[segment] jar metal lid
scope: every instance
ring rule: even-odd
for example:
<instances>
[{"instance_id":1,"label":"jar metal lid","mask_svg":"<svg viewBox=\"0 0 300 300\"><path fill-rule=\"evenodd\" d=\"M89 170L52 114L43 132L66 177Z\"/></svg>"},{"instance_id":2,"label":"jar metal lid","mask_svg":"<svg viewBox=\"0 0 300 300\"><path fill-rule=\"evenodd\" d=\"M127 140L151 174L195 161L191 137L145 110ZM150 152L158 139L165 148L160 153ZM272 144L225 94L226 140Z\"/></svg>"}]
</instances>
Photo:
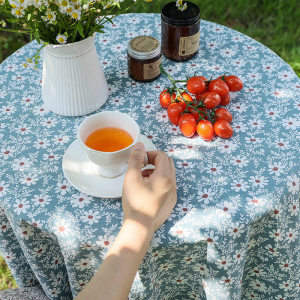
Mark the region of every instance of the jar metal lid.
<instances>
[{"instance_id":1,"label":"jar metal lid","mask_svg":"<svg viewBox=\"0 0 300 300\"><path fill-rule=\"evenodd\" d=\"M160 45L159 41L155 38L150 36L144 36L138 36L130 40L128 44L128 54L134 58L139 59L150 59L160 55Z\"/></svg>"},{"instance_id":2,"label":"jar metal lid","mask_svg":"<svg viewBox=\"0 0 300 300\"><path fill-rule=\"evenodd\" d=\"M170 25L185 26L192 25L200 20L200 8L195 4L191 2L187 1L183 1L184 3L186 2L187 6L186 10L182 11L179 10L176 5L176 2L170 2L165 5L162 9L161 15L161 19L167 23L172 24Z\"/></svg>"}]
</instances>

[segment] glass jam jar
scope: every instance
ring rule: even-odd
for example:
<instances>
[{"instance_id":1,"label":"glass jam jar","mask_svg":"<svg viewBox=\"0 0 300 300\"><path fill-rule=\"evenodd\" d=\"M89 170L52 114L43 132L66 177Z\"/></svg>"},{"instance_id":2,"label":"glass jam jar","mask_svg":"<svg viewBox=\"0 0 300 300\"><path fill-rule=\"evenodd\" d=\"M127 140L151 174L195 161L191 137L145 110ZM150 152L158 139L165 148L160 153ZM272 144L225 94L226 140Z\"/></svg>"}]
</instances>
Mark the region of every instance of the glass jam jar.
<instances>
[{"instance_id":1,"label":"glass jam jar","mask_svg":"<svg viewBox=\"0 0 300 300\"><path fill-rule=\"evenodd\" d=\"M131 78L137 81L146 82L152 81L157 78L160 74L160 70L159 66L161 62L161 51L159 42L156 38L148 36L139 36L132 39L128 44L127 54L128 66L128 72Z\"/></svg>"},{"instance_id":2,"label":"glass jam jar","mask_svg":"<svg viewBox=\"0 0 300 300\"><path fill-rule=\"evenodd\" d=\"M190 59L197 54L199 48L200 32L200 8L195 4L187 1L183 1L187 3L187 9L181 12L176 6L176 2L171 2L165 5L162 10L161 17L162 24L161 25L161 31L162 53L168 58L177 61L182 61Z\"/></svg>"}]
</instances>

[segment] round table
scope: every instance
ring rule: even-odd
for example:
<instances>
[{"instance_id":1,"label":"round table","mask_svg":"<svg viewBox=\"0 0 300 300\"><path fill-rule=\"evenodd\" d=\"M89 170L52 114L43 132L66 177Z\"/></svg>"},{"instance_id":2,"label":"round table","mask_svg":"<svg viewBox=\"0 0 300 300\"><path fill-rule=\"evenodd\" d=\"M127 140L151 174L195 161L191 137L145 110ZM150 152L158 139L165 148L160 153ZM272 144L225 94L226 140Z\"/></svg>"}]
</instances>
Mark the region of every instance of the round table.
<instances>
[{"instance_id":1,"label":"round table","mask_svg":"<svg viewBox=\"0 0 300 300\"><path fill-rule=\"evenodd\" d=\"M107 25L105 33L96 35L96 47L109 85L110 93L108 101L100 110L117 110L130 114L140 125L143 133L175 160L178 189L178 203L166 223L156 232L148 252L136 276L130 295L130 299L270 299L296 299L299 295L299 170L299 116L300 82L292 69L273 52L256 41L240 33L215 23L201 21L200 53L188 62L177 63L164 58L163 66L175 79L196 73L208 77L228 73L238 75L244 83L243 91L232 93L229 108L233 115L233 136L227 140L216 138L208 143L197 137L190 139L183 137L177 127L171 125L158 100L159 94L169 82L163 75L151 83L138 83L128 77L126 55L127 42L134 36L144 34L160 38L160 16L156 14L128 14L117 17L113 25ZM1 250L19 286L41 285L49 299L71 299L85 286L98 268L119 230L122 220L121 201L95 198L82 193L72 187L64 177L61 166L63 154L76 137L77 127L85 117L62 117L46 110L41 99L41 72L23 68L22 63L39 47L35 41L20 49L0 65L0 136L1 140L0 155L0 198L1 202L0 231Z\"/></svg>"}]
</instances>

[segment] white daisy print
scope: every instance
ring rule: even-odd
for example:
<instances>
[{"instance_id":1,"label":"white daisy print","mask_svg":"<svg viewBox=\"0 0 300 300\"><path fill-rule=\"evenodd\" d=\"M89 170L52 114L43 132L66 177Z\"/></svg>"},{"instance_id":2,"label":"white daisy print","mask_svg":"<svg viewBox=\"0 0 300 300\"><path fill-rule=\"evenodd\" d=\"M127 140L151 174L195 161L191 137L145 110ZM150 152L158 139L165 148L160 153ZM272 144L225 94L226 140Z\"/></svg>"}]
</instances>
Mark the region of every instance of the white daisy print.
<instances>
[{"instance_id":1,"label":"white daisy print","mask_svg":"<svg viewBox=\"0 0 300 300\"><path fill-rule=\"evenodd\" d=\"M268 164L269 170L269 172L274 174L275 176L279 176L283 173L285 172L286 165L281 162L272 162L274 163L270 163Z\"/></svg>"},{"instance_id":2,"label":"white daisy print","mask_svg":"<svg viewBox=\"0 0 300 300\"><path fill-rule=\"evenodd\" d=\"M149 113L156 110L157 108L157 106L155 102L148 101L144 103L143 102L141 109L141 110L147 112L145 113Z\"/></svg>"},{"instance_id":3,"label":"white daisy print","mask_svg":"<svg viewBox=\"0 0 300 300\"><path fill-rule=\"evenodd\" d=\"M289 130L296 130L298 127L300 123L297 119L290 117L286 119L283 119L283 127Z\"/></svg>"},{"instance_id":4,"label":"white daisy print","mask_svg":"<svg viewBox=\"0 0 300 300\"><path fill-rule=\"evenodd\" d=\"M107 248L111 246L115 239L115 236L111 235L104 235L102 236L98 236L98 241L95 243L99 246L104 247L102 248Z\"/></svg>"},{"instance_id":5,"label":"white daisy print","mask_svg":"<svg viewBox=\"0 0 300 300\"><path fill-rule=\"evenodd\" d=\"M26 169L31 167L32 163L32 161L30 161L30 159L24 157L20 157L22 158L14 159L14 163L13 161L12 166L13 170L20 171L24 171Z\"/></svg>"},{"instance_id":6,"label":"white daisy print","mask_svg":"<svg viewBox=\"0 0 300 300\"><path fill-rule=\"evenodd\" d=\"M38 174L29 173L27 174L26 174L22 177L20 181L22 185L23 184L27 186L35 185L39 179L40 178L36 175Z\"/></svg>"},{"instance_id":7,"label":"white daisy print","mask_svg":"<svg viewBox=\"0 0 300 300\"><path fill-rule=\"evenodd\" d=\"M156 120L159 122L168 123L169 121L168 114L167 116L167 111L165 110L161 111L158 111L155 116Z\"/></svg>"},{"instance_id":8,"label":"white daisy print","mask_svg":"<svg viewBox=\"0 0 300 300\"><path fill-rule=\"evenodd\" d=\"M25 135L29 134L31 129L31 125L30 127L29 125L25 123L15 128L15 132L18 134Z\"/></svg>"},{"instance_id":9,"label":"white daisy print","mask_svg":"<svg viewBox=\"0 0 300 300\"><path fill-rule=\"evenodd\" d=\"M9 185L4 181L0 181L0 197L5 195L7 193L8 187Z\"/></svg>"},{"instance_id":10,"label":"white daisy print","mask_svg":"<svg viewBox=\"0 0 300 300\"><path fill-rule=\"evenodd\" d=\"M214 199L215 193L211 188L204 188L198 192L198 201L202 201L206 204L207 204Z\"/></svg>"},{"instance_id":11,"label":"white daisy print","mask_svg":"<svg viewBox=\"0 0 300 300\"><path fill-rule=\"evenodd\" d=\"M234 222L236 223L232 223L231 227L229 229L229 236L231 236L235 238L237 238L241 236L244 233L245 229L245 225L243 224L238 223L240 222Z\"/></svg>"},{"instance_id":12,"label":"white daisy print","mask_svg":"<svg viewBox=\"0 0 300 300\"><path fill-rule=\"evenodd\" d=\"M261 176L257 175L258 176L250 176L249 181L253 186L262 188L266 186L267 185L269 181L265 176Z\"/></svg>"},{"instance_id":13,"label":"white daisy print","mask_svg":"<svg viewBox=\"0 0 300 300\"><path fill-rule=\"evenodd\" d=\"M34 234L33 228L30 226L22 226L19 228L19 232L22 239L23 237L25 240L29 240Z\"/></svg>"},{"instance_id":14,"label":"white daisy print","mask_svg":"<svg viewBox=\"0 0 300 300\"><path fill-rule=\"evenodd\" d=\"M55 188L55 192L58 193L62 193L60 194L65 195L68 191L69 193L70 187L70 186L67 180L63 180L63 181L57 183L57 187Z\"/></svg>"},{"instance_id":15,"label":"white daisy print","mask_svg":"<svg viewBox=\"0 0 300 300\"><path fill-rule=\"evenodd\" d=\"M73 194L72 197L71 201L72 207L75 207L82 208L86 205L87 205L92 201L93 197L83 193L78 193L80 194Z\"/></svg>"},{"instance_id":16,"label":"white daisy print","mask_svg":"<svg viewBox=\"0 0 300 300\"><path fill-rule=\"evenodd\" d=\"M298 193L299 193L299 177L298 179L297 175L291 175L287 177L287 184L289 192L290 192L294 195Z\"/></svg>"},{"instance_id":17,"label":"white daisy print","mask_svg":"<svg viewBox=\"0 0 300 300\"><path fill-rule=\"evenodd\" d=\"M28 211L27 210L30 206L28 200L27 201L24 197L23 199L18 199L14 205L14 213L15 211L18 215L22 213L23 214L24 214Z\"/></svg>"},{"instance_id":18,"label":"white daisy print","mask_svg":"<svg viewBox=\"0 0 300 300\"><path fill-rule=\"evenodd\" d=\"M55 126L57 122L57 121L56 119L48 118L44 120L43 120L41 124L47 128L50 128Z\"/></svg>"},{"instance_id":19,"label":"white daisy print","mask_svg":"<svg viewBox=\"0 0 300 300\"><path fill-rule=\"evenodd\" d=\"M219 166L215 163L213 163L213 164L209 166L206 170L210 173L215 175L219 175L221 174L223 170L222 171L222 166Z\"/></svg>"},{"instance_id":20,"label":"white daisy print","mask_svg":"<svg viewBox=\"0 0 300 300\"><path fill-rule=\"evenodd\" d=\"M53 228L56 235L63 237L65 237L71 234L72 233L71 224L67 220L60 218L62 219L57 220L54 225Z\"/></svg>"},{"instance_id":21,"label":"white daisy print","mask_svg":"<svg viewBox=\"0 0 300 300\"><path fill-rule=\"evenodd\" d=\"M87 222L90 226L91 225L98 223L100 218L102 217L100 216L98 211L88 210L90 211L84 212L83 213L81 217L81 219L83 222Z\"/></svg>"},{"instance_id":22,"label":"white daisy print","mask_svg":"<svg viewBox=\"0 0 300 300\"><path fill-rule=\"evenodd\" d=\"M81 258L80 260L75 263L75 268L80 271L85 271L83 270L91 269L92 267L92 265L90 260L86 258Z\"/></svg>"},{"instance_id":23,"label":"white daisy print","mask_svg":"<svg viewBox=\"0 0 300 300\"><path fill-rule=\"evenodd\" d=\"M238 155L234 157L233 157L231 161L232 161L233 165L235 165L240 167L244 167L248 165L249 161L246 156L242 156Z\"/></svg>"},{"instance_id":24,"label":"white daisy print","mask_svg":"<svg viewBox=\"0 0 300 300\"><path fill-rule=\"evenodd\" d=\"M229 257L221 256L221 258L218 258L216 261L217 267L220 269L229 270L227 269L231 266L232 262L231 264L231 258Z\"/></svg>"},{"instance_id":25,"label":"white daisy print","mask_svg":"<svg viewBox=\"0 0 300 300\"><path fill-rule=\"evenodd\" d=\"M298 238L297 239L298 235L298 229L294 228L289 228L288 232L287 233L287 239L289 243L296 241Z\"/></svg>"},{"instance_id":26,"label":"white daisy print","mask_svg":"<svg viewBox=\"0 0 300 300\"><path fill-rule=\"evenodd\" d=\"M238 207L233 203L228 201L224 201L224 203L219 203L215 206L220 209L225 213L229 215L234 215L237 211Z\"/></svg>"},{"instance_id":27,"label":"white daisy print","mask_svg":"<svg viewBox=\"0 0 300 300\"><path fill-rule=\"evenodd\" d=\"M52 140L55 145L62 145L69 142L70 139L69 136L65 135L54 135L52 139Z\"/></svg>"},{"instance_id":28,"label":"white daisy print","mask_svg":"<svg viewBox=\"0 0 300 300\"><path fill-rule=\"evenodd\" d=\"M50 196L46 195L42 195L43 194L39 195L35 195L33 199L31 201L33 202L35 206L40 207L44 207L50 203L51 201L51 200Z\"/></svg>"},{"instance_id":29,"label":"white daisy print","mask_svg":"<svg viewBox=\"0 0 300 300\"><path fill-rule=\"evenodd\" d=\"M10 158L16 150L17 149L13 146L8 146L4 148L1 148L0 152L0 156L4 158L5 160Z\"/></svg>"},{"instance_id":30,"label":"white daisy print","mask_svg":"<svg viewBox=\"0 0 300 300\"><path fill-rule=\"evenodd\" d=\"M226 140L227 141L224 141L218 145L221 153L227 153L229 154L233 152L237 149L237 145L234 142Z\"/></svg>"}]
</instances>

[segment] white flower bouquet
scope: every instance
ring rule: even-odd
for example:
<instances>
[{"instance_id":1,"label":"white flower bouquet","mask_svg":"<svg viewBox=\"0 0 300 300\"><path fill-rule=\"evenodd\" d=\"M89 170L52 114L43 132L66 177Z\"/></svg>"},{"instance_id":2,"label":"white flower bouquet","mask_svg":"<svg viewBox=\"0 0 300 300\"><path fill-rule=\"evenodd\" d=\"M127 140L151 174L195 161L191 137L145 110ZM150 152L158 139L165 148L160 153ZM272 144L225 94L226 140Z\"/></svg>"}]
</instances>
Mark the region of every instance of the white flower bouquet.
<instances>
[{"instance_id":1,"label":"white flower bouquet","mask_svg":"<svg viewBox=\"0 0 300 300\"><path fill-rule=\"evenodd\" d=\"M135 2L134 0L64 0L0 0L0 14L6 18L0 22L0 30L9 31L13 31L28 34L38 42L41 46L40 50L33 57L29 59L29 63L34 57L36 63L39 56L39 52L45 45L52 44L61 44L77 42L91 36L96 32L103 32L104 27L106 22L111 22L115 16L128 10ZM6 28L7 23L13 23L16 29Z\"/></svg>"}]
</instances>

